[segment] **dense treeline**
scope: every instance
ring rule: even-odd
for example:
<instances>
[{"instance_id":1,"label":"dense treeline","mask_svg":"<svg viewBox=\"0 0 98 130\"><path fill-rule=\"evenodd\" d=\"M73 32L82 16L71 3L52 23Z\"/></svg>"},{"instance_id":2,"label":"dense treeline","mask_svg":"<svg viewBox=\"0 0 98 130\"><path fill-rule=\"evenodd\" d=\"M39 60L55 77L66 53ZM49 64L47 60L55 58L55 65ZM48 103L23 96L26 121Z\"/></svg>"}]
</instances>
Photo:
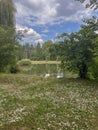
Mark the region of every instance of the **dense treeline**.
<instances>
[{"instance_id":1,"label":"dense treeline","mask_svg":"<svg viewBox=\"0 0 98 130\"><path fill-rule=\"evenodd\" d=\"M51 40L50 40L46 41L46 42L42 44L38 43L35 45L27 43L23 45L20 45L19 53L17 54L19 54L18 57L19 60L23 59L27 58L25 59L30 59L35 61L46 60L57 60L57 55L55 45Z\"/></svg>"}]
</instances>

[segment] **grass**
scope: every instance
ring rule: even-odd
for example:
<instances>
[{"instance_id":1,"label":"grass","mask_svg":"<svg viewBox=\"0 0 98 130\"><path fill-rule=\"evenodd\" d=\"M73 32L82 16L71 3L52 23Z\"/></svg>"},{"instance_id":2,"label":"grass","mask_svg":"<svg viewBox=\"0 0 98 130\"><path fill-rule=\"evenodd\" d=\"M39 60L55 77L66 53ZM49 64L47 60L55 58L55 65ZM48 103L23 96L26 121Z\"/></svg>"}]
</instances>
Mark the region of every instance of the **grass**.
<instances>
[{"instance_id":1,"label":"grass","mask_svg":"<svg viewBox=\"0 0 98 130\"><path fill-rule=\"evenodd\" d=\"M62 62L58 61L32 61L32 64L60 64Z\"/></svg>"},{"instance_id":2,"label":"grass","mask_svg":"<svg viewBox=\"0 0 98 130\"><path fill-rule=\"evenodd\" d=\"M1 74L0 77L0 130L98 130L98 83L94 81L77 79L66 79L62 79L50 78L46 79L42 77L27 75L13 75Z\"/></svg>"}]
</instances>

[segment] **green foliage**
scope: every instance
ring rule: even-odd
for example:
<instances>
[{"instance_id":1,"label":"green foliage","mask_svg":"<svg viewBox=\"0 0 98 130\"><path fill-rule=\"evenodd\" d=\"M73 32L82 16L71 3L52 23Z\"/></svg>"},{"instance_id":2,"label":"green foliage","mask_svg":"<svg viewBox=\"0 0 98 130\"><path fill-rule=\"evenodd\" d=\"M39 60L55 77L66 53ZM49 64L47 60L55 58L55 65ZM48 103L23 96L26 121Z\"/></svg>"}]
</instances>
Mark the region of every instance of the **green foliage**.
<instances>
[{"instance_id":1,"label":"green foliage","mask_svg":"<svg viewBox=\"0 0 98 130\"><path fill-rule=\"evenodd\" d=\"M92 9L97 10L98 8L98 0L88 0L87 3L86 0L77 0L75 1L80 1L81 3L85 2L86 2L86 7L87 8L94 8Z\"/></svg>"},{"instance_id":2,"label":"green foliage","mask_svg":"<svg viewBox=\"0 0 98 130\"><path fill-rule=\"evenodd\" d=\"M30 59L23 59L21 60L17 63L21 66L31 66L32 62Z\"/></svg>"},{"instance_id":3,"label":"green foliage","mask_svg":"<svg viewBox=\"0 0 98 130\"><path fill-rule=\"evenodd\" d=\"M47 61L52 60L56 60L57 58L57 52L56 48L57 48L55 44L50 40L47 41L41 45L41 43L37 43L36 45L28 44L30 43L25 43L24 45L20 45L19 48L18 54L19 58L18 57L19 60L27 58L28 59L30 59L34 61L39 61L46 60Z\"/></svg>"},{"instance_id":4,"label":"green foliage","mask_svg":"<svg viewBox=\"0 0 98 130\"><path fill-rule=\"evenodd\" d=\"M64 61L66 65L69 70L78 72L80 78L87 78L88 69L93 63L93 59L95 55L95 51L96 45L95 40L96 42L97 34L94 32L96 31L98 26L98 22L95 17L91 18L93 19L85 20L85 24L81 26L81 27L80 31L76 33L66 34L62 34L61 37L62 43L59 44L60 48L62 48L62 51L60 52L61 58L63 62L62 62L64 65Z\"/></svg>"},{"instance_id":5,"label":"green foliage","mask_svg":"<svg viewBox=\"0 0 98 130\"><path fill-rule=\"evenodd\" d=\"M11 66L10 69L11 74L12 73L16 73L20 72L20 68L18 64Z\"/></svg>"},{"instance_id":6,"label":"green foliage","mask_svg":"<svg viewBox=\"0 0 98 130\"><path fill-rule=\"evenodd\" d=\"M98 79L98 56L96 59L95 57L94 64L93 62L92 67L91 65L89 69L90 73L89 71L91 78Z\"/></svg>"},{"instance_id":7,"label":"green foliage","mask_svg":"<svg viewBox=\"0 0 98 130\"><path fill-rule=\"evenodd\" d=\"M6 69L10 66L14 65L16 62L16 52L15 48L16 50L15 46L16 42L15 37L15 27L14 29L15 23L14 15L15 13L15 9L14 5L13 0L0 0L0 71L6 71Z\"/></svg>"},{"instance_id":8,"label":"green foliage","mask_svg":"<svg viewBox=\"0 0 98 130\"><path fill-rule=\"evenodd\" d=\"M40 43L37 43L36 48L35 46L34 53L32 54L34 54L36 60L40 60L39 61L43 59L43 53L42 48ZM33 55L32 55L32 56L33 56Z\"/></svg>"},{"instance_id":9,"label":"green foliage","mask_svg":"<svg viewBox=\"0 0 98 130\"><path fill-rule=\"evenodd\" d=\"M4 26L2 27L7 26L14 26L15 22L14 16L15 12L15 8L14 5L13 0L0 0L0 26Z\"/></svg>"},{"instance_id":10,"label":"green foliage","mask_svg":"<svg viewBox=\"0 0 98 130\"><path fill-rule=\"evenodd\" d=\"M50 49L53 44L51 40L49 40L45 42L42 47L44 58L46 60L50 60Z\"/></svg>"},{"instance_id":11,"label":"green foliage","mask_svg":"<svg viewBox=\"0 0 98 130\"><path fill-rule=\"evenodd\" d=\"M56 61L60 60L59 61L62 59L59 59L59 53L58 55L60 47L59 49L58 46L59 48L58 44L53 44L49 47L50 59L51 60L55 60L53 61L58 60Z\"/></svg>"},{"instance_id":12,"label":"green foliage","mask_svg":"<svg viewBox=\"0 0 98 130\"><path fill-rule=\"evenodd\" d=\"M16 60L15 44L15 40L14 37L15 37L14 33L14 29L12 27L8 27L4 28L0 27L0 71L4 71L8 65L10 65L15 64Z\"/></svg>"}]
</instances>

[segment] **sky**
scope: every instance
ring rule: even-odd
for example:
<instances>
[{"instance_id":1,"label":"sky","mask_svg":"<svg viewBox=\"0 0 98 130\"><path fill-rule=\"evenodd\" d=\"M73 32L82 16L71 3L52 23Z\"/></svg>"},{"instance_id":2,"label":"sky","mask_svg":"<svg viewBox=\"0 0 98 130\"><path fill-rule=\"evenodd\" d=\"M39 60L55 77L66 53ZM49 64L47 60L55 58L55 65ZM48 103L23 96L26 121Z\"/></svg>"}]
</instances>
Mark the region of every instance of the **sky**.
<instances>
[{"instance_id":1,"label":"sky","mask_svg":"<svg viewBox=\"0 0 98 130\"><path fill-rule=\"evenodd\" d=\"M93 9L86 9L85 7L85 3L81 4L80 2L73 0L14 0L15 6L17 11L15 15L16 23L16 29L19 30L27 30L27 31L24 38L22 40L23 43L27 43L34 44L39 43L37 42L43 43L48 40L51 39L49 40L55 41L55 37L65 32L67 33L76 32L80 29L80 25L81 25L84 18L89 18L93 15L96 14L97 16L98 12L96 11L91 10Z\"/></svg>"}]
</instances>

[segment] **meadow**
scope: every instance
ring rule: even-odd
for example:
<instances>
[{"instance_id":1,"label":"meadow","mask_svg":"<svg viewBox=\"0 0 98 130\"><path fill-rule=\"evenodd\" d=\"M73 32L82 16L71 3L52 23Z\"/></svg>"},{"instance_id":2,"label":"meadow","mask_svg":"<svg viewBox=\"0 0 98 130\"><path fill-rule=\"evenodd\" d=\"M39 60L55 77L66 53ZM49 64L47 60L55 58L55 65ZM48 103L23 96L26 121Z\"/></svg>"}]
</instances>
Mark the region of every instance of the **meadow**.
<instances>
[{"instance_id":1,"label":"meadow","mask_svg":"<svg viewBox=\"0 0 98 130\"><path fill-rule=\"evenodd\" d=\"M98 130L98 83L97 81L89 80L83 80L76 78L66 78L58 79L55 77L45 78L41 76L28 75L24 74L0 74L0 130Z\"/></svg>"}]
</instances>

